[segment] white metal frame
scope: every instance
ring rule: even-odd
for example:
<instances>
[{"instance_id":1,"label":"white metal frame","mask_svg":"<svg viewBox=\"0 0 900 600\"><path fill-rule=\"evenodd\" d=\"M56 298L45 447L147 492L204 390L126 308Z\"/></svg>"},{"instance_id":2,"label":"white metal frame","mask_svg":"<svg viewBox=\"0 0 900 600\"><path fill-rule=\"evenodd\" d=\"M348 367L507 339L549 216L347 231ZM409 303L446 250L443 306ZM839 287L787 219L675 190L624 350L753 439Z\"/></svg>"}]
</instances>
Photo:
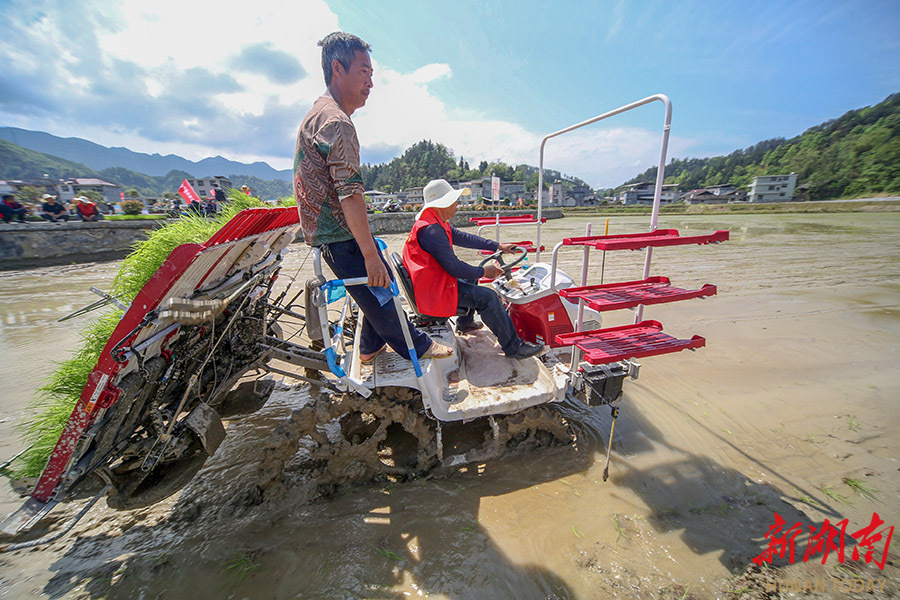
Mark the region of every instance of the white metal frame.
<instances>
[{"instance_id":1,"label":"white metal frame","mask_svg":"<svg viewBox=\"0 0 900 600\"><path fill-rule=\"evenodd\" d=\"M668 96L661 94L656 94L618 108L547 135L543 139L540 146L539 177L537 196L538 209L537 214L537 252L536 263L540 260L543 179L544 151L547 140L656 101L662 102L665 108L664 120L657 174L654 191L654 197L650 225L650 232L657 230L662 187L665 176L666 157L671 124L672 106ZM551 290L556 291L556 273L558 261L558 254L563 244L559 242L554 246L551 262ZM573 378L581 357L581 351L573 344L570 366L570 373ZM586 245L583 249L583 257L581 285L586 285L587 266L590 248ZM649 277L652 254L652 247L647 246L642 279ZM583 318L584 300L579 299L575 331L581 331ZM638 305L634 323L640 322L643 317L643 305ZM585 235L590 236L590 225Z\"/></svg>"},{"instance_id":2,"label":"white metal frame","mask_svg":"<svg viewBox=\"0 0 900 600\"><path fill-rule=\"evenodd\" d=\"M658 100L665 105L665 114L657 176L654 193L654 199L651 220L650 231L655 231L657 226L662 184L664 179L665 165L671 120L672 108L671 102L667 96L662 94L656 94L605 113L547 135L543 138L540 148L539 171L539 183L537 193L538 206L537 219L538 223L537 240L538 253L536 261L540 261L542 202L544 153L546 143L550 139L591 124L634 109ZM649 277L649 268L651 256L650 248L648 248L645 261L644 272L644 278Z\"/></svg>"}]
</instances>

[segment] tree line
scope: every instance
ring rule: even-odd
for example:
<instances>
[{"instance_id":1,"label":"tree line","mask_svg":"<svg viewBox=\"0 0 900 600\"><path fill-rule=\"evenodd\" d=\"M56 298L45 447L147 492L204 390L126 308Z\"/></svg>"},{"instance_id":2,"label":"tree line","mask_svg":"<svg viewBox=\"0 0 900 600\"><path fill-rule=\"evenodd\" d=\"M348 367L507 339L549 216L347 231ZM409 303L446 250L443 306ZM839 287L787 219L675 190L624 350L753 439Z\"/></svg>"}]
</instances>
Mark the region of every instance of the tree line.
<instances>
[{"instance_id":1,"label":"tree line","mask_svg":"<svg viewBox=\"0 0 900 600\"><path fill-rule=\"evenodd\" d=\"M791 139L773 138L722 157L674 159L665 168L665 184L676 184L684 191L717 185L749 186L754 176L797 173L799 185L806 189L799 194L803 199L820 200L900 192L900 93L890 95L878 105L849 111L840 117L820 124ZM653 167L624 183L628 184L655 181L657 169Z\"/></svg>"},{"instance_id":2,"label":"tree line","mask_svg":"<svg viewBox=\"0 0 900 600\"><path fill-rule=\"evenodd\" d=\"M396 192L426 185L432 179L442 178L452 183L475 180L487 176L496 176L505 181L525 182L527 189L536 189L538 184L538 168L523 164L512 166L501 161L493 162L482 160L473 168L462 155L457 159L452 151L444 145L430 140L423 140L411 146L401 155L386 163L372 165L366 164L361 165L361 175L366 189L388 192ZM576 185L587 185L580 178L564 175L557 171L544 169L544 184L560 181L569 189Z\"/></svg>"}]
</instances>

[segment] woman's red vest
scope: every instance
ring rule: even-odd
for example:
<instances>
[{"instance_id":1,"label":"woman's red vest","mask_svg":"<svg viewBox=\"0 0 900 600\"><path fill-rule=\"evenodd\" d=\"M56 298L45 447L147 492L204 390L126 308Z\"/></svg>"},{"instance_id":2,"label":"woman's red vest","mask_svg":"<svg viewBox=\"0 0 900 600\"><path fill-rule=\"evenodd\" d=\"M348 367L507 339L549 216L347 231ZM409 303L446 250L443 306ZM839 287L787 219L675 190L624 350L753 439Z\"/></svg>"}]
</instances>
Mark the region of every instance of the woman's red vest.
<instances>
[{"instance_id":1,"label":"woman's red vest","mask_svg":"<svg viewBox=\"0 0 900 600\"><path fill-rule=\"evenodd\" d=\"M449 224L438 216L434 209L427 209L416 221L403 248L403 262L410 275L412 282L418 311L423 314L436 317L448 317L456 315L458 302L457 279L449 274L431 255L420 247L417 238L418 231L424 227L437 223L446 232L452 248L452 234Z\"/></svg>"}]
</instances>

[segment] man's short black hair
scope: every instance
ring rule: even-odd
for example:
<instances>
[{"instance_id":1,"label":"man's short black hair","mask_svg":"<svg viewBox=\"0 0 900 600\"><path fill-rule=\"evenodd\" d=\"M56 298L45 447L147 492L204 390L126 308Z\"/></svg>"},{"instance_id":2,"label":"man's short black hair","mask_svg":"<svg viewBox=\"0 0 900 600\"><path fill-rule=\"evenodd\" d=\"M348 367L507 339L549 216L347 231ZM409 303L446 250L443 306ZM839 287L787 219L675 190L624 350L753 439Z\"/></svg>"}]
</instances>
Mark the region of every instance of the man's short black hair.
<instances>
[{"instance_id":1,"label":"man's short black hair","mask_svg":"<svg viewBox=\"0 0 900 600\"><path fill-rule=\"evenodd\" d=\"M332 60L338 60L345 70L349 69L357 51L369 52L371 49L370 45L355 35L343 32L333 32L318 42L318 46L322 47L322 66L326 85L330 85L332 77Z\"/></svg>"},{"instance_id":2,"label":"man's short black hair","mask_svg":"<svg viewBox=\"0 0 900 600\"><path fill-rule=\"evenodd\" d=\"M5 194L2 196L2 200L4 201L9 199L10 200L15 200L15 199L14 195L9 194Z\"/></svg>"}]
</instances>

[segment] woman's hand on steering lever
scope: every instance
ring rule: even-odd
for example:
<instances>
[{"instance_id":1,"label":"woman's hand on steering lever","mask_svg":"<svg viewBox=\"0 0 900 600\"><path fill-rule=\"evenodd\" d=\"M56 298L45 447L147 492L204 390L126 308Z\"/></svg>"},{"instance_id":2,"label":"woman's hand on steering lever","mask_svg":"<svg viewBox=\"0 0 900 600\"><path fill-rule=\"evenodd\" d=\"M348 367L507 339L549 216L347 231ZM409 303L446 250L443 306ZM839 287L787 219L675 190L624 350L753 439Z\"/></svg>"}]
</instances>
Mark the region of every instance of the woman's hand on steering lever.
<instances>
[{"instance_id":1,"label":"woman's hand on steering lever","mask_svg":"<svg viewBox=\"0 0 900 600\"><path fill-rule=\"evenodd\" d=\"M502 253L506 254L510 254L514 253L514 249L517 247L515 243L499 243L499 249Z\"/></svg>"},{"instance_id":2,"label":"woman's hand on steering lever","mask_svg":"<svg viewBox=\"0 0 900 600\"><path fill-rule=\"evenodd\" d=\"M503 274L503 270L494 262L489 263L484 265L484 276L490 279L495 279Z\"/></svg>"}]
</instances>

